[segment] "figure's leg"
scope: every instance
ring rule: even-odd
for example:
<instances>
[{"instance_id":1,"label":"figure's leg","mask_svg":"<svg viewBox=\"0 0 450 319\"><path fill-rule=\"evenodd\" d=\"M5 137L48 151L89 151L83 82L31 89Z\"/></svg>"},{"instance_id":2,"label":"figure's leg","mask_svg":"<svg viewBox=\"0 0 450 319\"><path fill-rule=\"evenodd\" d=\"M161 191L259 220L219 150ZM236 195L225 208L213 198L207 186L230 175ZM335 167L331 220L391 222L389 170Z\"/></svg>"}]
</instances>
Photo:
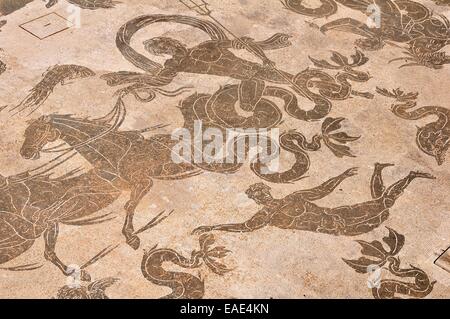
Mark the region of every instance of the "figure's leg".
<instances>
[{"instance_id":1,"label":"figure's leg","mask_svg":"<svg viewBox=\"0 0 450 319\"><path fill-rule=\"evenodd\" d=\"M152 179L146 179L148 180L141 181L134 184L131 193L130 200L126 203L125 208L126 212L126 216L124 224L122 231L126 239L126 243L134 249L138 249L140 245L139 237L135 233L133 223L133 219L135 210L137 206L141 200L149 191L153 184Z\"/></svg>"},{"instance_id":2,"label":"figure's leg","mask_svg":"<svg viewBox=\"0 0 450 319\"><path fill-rule=\"evenodd\" d=\"M330 179L319 186L308 190L299 191L287 196L290 198L296 197L300 200L312 201L320 199L328 195L333 192L335 188L347 178L353 176L357 174L357 168L351 168L346 171L338 176Z\"/></svg>"},{"instance_id":3,"label":"figure's leg","mask_svg":"<svg viewBox=\"0 0 450 319\"><path fill-rule=\"evenodd\" d=\"M435 179L430 174L418 172L410 172L409 175L390 186L381 196L374 200L350 206L343 206L334 208L328 212L328 216L333 215L337 216L344 226L339 230L342 235L351 236L359 235L367 233L380 226L389 216L389 210L414 178L424 178ZM389 166L386 164L380 164L375 170L371 185L375 196L383 187L383 183L381 179L381 174L382 166Z\"/></svg>"},{"instance_id":4,"label":"figure's leg","mask_svg":"<svg viewBox=\"0 0 450 319\"><path fill-rule=\"evenodd\" d=\"M375 166L373 174L371 180L370 184L371 192L371 197L375 199L381 197L385 190L382 177L382 170L387 167L395 165L393 164L386 163L386 164L375 163Z\"/></svg>"},{"instance_id":5,"label":"figure's leg","mask_svg":"<svg viewBox=\"0 0 450 319\"><path fill-rule=\"evenodd\" d=\"M249 112L253 111L258 102L261 100L263 93L265 89L265 82L261 80L252 79L250 80L244 80L239 84L238 93L238 97L241 108L245 111Z\"/></svg>"},{"instance_id":6,"label":"figure's leg","mask_svg":"<svg viewBox=\"0 0 450 319\"><path fill-rule=\"evenodd\" d=\"M411 182L413 179L418 178L435 179L435 177L430 174L415 171L411 171L406 177L400 180L393 184L384 192L382 196L384 203L387 208L392 207L395 202L403 193L403 192Z\"/></svg>"},{"instance_id":7,"label":"figure's leg","mask_svg":"<svg viewBox=\"0 0 450 319\"><path fill-rule=\"evenodd\" d=\"M200 234L216 230L220 231L231 232L251 232L261 228L265 226L270 222L270 218L266 211L260 211L248 220L242 223L226 224L222 224L211 226L201 226L195 229L191 234Z\"/></svg>"},{"instance_id":8,"label":"figure's leg","mask_svg":"<svg viewBox=\"0 0 450 319\"><path fill-rule=\"evenodd\" d=\"M55 223L48 228L44 233L45 246L45 250L44 255L45 259L51 262L55 265L62 271L64 275L69 276L72 274L73 270L71 271L68 266L65 265L57 256L55 251L56 245L57 237L59 233L59 227L57 223ZM84 281L90 281L91 279L89 274L85 271L81 269L80 279Z\"/></svg>"}]
</instances>

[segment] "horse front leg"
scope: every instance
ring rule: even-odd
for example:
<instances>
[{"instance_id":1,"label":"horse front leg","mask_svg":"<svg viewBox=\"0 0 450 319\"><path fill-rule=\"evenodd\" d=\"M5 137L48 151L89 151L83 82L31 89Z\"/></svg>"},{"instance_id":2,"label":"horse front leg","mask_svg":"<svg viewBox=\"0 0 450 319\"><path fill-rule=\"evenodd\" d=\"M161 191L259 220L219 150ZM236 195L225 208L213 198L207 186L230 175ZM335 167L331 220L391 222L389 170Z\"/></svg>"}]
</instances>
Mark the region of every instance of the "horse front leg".
<instances>
[{"instance_id":1,"label":"horse front leg","mask_svg":"<svg viewBox=\"0 0 450 319\"><path fill-rule=\"evenodd\" d=\"M55 251L57 238L59 233L59 226L56 222L48 226L50 227L44 232L45 248L44 255L45 259L49 261L58 267L62 271L65 276L71 276L75 271L75 269L71 269L62 262L57 256ZM90 281L91 279L90 275L85 271L81 269L80 276L81 281Z\"/></svg>"},{"instance_id":2,"label":"horse front leg","mask_svg":"<svg viewBox=\"0 0 450 319\"><path fill-rule=\"evenodd\" d=\"M144 196L148 193L151 188L153 184L151 179L146 180L137 182L138 183L133 184L130 199L125 206L126 216L124 224L122 231L126 239L126 243L131 247L136 250L140 247L140 240L135 232L133 222L134 213L138 204Z\"/></svg>"}]
</instances>

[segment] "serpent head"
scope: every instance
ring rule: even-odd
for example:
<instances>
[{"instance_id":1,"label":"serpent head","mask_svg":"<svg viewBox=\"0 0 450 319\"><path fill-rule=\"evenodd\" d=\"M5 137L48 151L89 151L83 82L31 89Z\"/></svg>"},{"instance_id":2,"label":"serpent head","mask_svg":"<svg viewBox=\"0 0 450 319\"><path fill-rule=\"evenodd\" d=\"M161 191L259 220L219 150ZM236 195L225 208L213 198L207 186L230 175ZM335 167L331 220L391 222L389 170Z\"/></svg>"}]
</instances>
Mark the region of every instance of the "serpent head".
<instances>
[{"instance_id":1,"label":"serpent head","mask_svg":"<svg viewBox=\"0 0 450 319\"><path fill-rule=\"evenodd\" d=\"M450 146L450 135L445 133L443 130L435 127L435 123L430 123L418 129L417 136L416 140L419 147L423 152L429 155L434 157L439 165L443 164L445 160L446 153Z\"/></svg>"}]
</instances>

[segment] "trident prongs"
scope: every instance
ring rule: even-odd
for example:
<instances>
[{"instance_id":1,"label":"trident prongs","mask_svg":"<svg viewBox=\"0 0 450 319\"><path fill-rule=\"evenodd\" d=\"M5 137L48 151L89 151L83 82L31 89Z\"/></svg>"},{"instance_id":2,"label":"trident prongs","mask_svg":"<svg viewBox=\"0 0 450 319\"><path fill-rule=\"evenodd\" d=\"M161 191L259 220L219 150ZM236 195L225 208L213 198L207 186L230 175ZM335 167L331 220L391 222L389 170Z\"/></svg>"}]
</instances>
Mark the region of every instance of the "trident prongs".
<instances>
[{"instance_id":1,"label":"trident prongs","mask_svg":"<svg viewBox=\"0 0 450 319\"><path fill-rule=\"evenodd\" d=\"M193 0L179 0L179 2L186 6L188 9L193 10L197 13L201 15L210 15L212 12L208 7L209 4L206 1L202 0L195 0L201 3L197 3Z\"/></svg>"}]
</instances>

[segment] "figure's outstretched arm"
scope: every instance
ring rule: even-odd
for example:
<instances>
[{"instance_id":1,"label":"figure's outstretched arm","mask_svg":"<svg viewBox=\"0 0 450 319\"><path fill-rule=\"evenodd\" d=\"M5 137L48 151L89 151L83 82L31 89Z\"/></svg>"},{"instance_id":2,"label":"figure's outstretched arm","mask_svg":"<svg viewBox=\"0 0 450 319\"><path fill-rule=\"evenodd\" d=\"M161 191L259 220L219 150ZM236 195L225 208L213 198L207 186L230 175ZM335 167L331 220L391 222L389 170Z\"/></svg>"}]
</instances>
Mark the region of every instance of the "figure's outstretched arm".
<instances>
[{"instance_id":1,"label":"figure's outstretched arm","mask_svg":"<svg viewBox=\"0 0 450 319\"><path fill-rule=\"evenodd\" d=\"M353 176L357 174L357 168L351 168L346 171L338 176L330 179L317 187L308 190L304 190L293 193L287 196L288 199L299 200L306 200L311 201L320 199L328 195L343 181L347 178Z\"/></svg>"},{"instance_id":2,"label":"figure's outstretched arm","mask_svg":"<svg viewBox=\"0 0 450 319\"><path fill-rule=\"evenodd\" d=\"M247 221L242 223L238 223L222 224L210 226L201 226L195 229L192 233L197 235L200 234L216 230L218 231L235 232L251 232L261 228L265 226L270 222L270 218L267 212L263 210L261 210Z\"/></svg>"},{"instance_id":3,"label":"figure's outstretched arm","mask_svg":"<svg viewBox=\"0 0 450 319\"><path fill-rule=\"evenodd\" d=\"M240 50L244 49L255 55L261 59L264 65L268 65L273 66L276 64L270 60L266 55L263 48L253 38L247 37L241 37L231 40L227 40L221 41L219 45L224 48L231 49L236 49Z\"/></svg>"}]
</instances>

